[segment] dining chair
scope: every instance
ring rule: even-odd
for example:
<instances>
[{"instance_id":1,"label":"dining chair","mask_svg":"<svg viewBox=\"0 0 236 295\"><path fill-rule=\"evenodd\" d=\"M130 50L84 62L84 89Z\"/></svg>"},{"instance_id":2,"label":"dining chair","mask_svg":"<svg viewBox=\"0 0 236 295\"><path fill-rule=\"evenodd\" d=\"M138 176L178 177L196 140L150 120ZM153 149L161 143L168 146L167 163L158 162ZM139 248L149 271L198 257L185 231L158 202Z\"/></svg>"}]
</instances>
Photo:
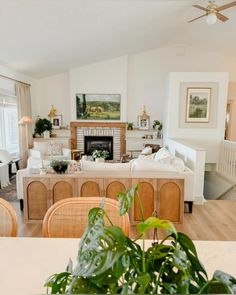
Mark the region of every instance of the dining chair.
<instances>
[{"instance_id":1,"label":"dining chair","mask_svg":"<svg viewBox=\"0 0 236 295\"><path fill-rule=\"evenodd\" d=\"M17 235L18 226L16 213L14 209L8 202L1 198L0 199L0 236L3 237L16 237Z\"/></svg>"},{"instance_id":2,"label":"dining chair","mask_svg":"<svg viewBox=\"0 0 236 295\"><path fill-rule=\"evenodd\" d=\"M130 229L129 217L127 213L120 217L119 211L118 202L115 200L107 198L95 197L77 197L73 198L68 198L57 202L52 206L48 210L44 218L43 225L43 237L59 237L78 238L82 236L87 226L88 222L88 214L89 210L95 207L100 207L101 203L104 202L104 209L108 215L113 224L122 228L126 236L130 235L129 234L129 227ZM108 225L110 224L105 216L105 224Z\"/></svg>"}]
</instances>

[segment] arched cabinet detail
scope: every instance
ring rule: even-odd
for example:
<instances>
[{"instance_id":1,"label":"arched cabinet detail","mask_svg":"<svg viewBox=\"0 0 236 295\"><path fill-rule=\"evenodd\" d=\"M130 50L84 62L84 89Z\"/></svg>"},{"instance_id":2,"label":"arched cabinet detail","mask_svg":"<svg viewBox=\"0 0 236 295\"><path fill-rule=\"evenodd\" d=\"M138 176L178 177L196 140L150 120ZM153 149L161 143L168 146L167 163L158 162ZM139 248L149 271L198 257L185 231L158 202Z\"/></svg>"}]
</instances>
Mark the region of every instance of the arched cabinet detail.
<instances>
[{"instance_id":1,"label":"arched cabinet detail","mask_svg":"<svg viewBox=\"0 0 236 295\"><path fill-rule=\"evenodd\" d=\"M163 179L158 181L158 204L157 211L159 218L171 220L172 222L181 223L183 222L183 203L184 205L183 196L183 180L165 179Z\"/></svg>"},{"instance_id":2,"label":"arched cabinet detail","mask_svg":"<svg viewBox=\"0 0 236 295\"><path fill-rule=\"evenodd\" d=\"M143 208L144 218L145 219L146 219L151 216L155 210L156 194L156 188L155 190L156 184L156 180L151 180L133 179L132 183L133 185L137 184L139 185L138 192L139 197ZM132 224L136 224L142 220L141 208L140 210L139 202L137 196L135 196L135 197L131 212L131 220Z\"/></svg>"},{"instance_id":3,"label":"arched cabinet detail","mask_svg":"<svg viewBox=\"0 0 236 295\"><path fill-rule=\"evenodd\" d=\"M103 192L103 181L102 181L99 179L94 180L92 179L86 179L82 181L81 180L79 191L79 196L82 197L98 197L102 196Z\"/></svg>"},{"instance_id":4,"label":"arched cabinet detail","mask_svg":"<svg viewBox=\"0 0 236 295\"><path fill-rule=\"evenodd\" d=\"M105 196L109 198L111 198L115 200L118 200L118 193L121 192L125 192L129 187L129 183L131 182L127 179L114 179L110 178L112 179L104 179L104 184Z\"/></svg>"},{"instance_id":5,"label":"arched cabinet detail","mask_svg":"<svg viewBox=\"0 0 236 295\"><path fill-rule=\"evenodd\" d=\"M60 180L52 184L52 188L51 190L52 192L53 204L56 202L66 198L70 198L75 196L75 192L74 194L75 188L74 181Z\"/></svg>"},{"instance_id":6,"label":"arched cabinet detail","mask_svg":"<svg viewBox=\"0 0 236 295\"><path fill-rule=\"evenodd\" d=\"M39 221L43 219L46 212L49 206L48 191L47 186L48 188L48 182L37 180L32 180L30 181L29 181L26 187L25 196L27 201L24 208L25 218L26 220L30 221L39 220Z\"/></svg>"}]
</instances>

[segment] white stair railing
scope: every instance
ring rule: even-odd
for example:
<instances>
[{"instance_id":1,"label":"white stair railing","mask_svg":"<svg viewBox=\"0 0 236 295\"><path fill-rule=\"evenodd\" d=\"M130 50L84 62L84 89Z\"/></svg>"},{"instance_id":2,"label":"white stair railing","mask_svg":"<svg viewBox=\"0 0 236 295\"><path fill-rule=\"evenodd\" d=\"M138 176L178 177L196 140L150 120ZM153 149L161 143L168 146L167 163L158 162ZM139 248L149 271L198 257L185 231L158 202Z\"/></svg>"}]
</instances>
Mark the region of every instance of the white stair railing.
<instances>
[{"instance_id":1,"label":"white stair railing","mask_svg":"<svg viewBox=\"0 0 236 295\"><path fill-rule=\"evenodd\" d=\"M224 176L230 180L234 182L236 182L236 142L228 141L224 140L221 144L219 161L217 167L217 172Z\"/></svg>"}]
</instances>

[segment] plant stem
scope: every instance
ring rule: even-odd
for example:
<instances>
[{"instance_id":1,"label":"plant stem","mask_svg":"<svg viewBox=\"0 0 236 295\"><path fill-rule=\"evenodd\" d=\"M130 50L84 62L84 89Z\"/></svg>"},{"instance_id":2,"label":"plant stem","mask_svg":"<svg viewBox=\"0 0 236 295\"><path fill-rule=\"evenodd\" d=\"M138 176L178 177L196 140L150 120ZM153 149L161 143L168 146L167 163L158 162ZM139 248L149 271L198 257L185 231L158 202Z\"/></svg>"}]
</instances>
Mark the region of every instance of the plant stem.
<instances>
[{"instance_id":1,"label":"plant stem","mask_svg":"<svg viewBox=\"0 0 236 295\"><path fill-rule=\"evenodd\" d=\"M142 270L144 274L146 272L145 257L145 234L143 234L142 237L143 242L142 253Z\"/></svg>"},{"instance_id":2,"label":"plant stem","mask_svg":"<svg viewBox=\"0 0 236 295\"><path fill-rule=\"evenodd\" d=\"M143 223L144 221L144 213L141 201L138 191L136 191L136 193L139 205L141 213L142 221Z\"/></svg>"},{"instance_id":3,"label":"plant stem","mask_svg":"<svg viewBox=\"0 0 236 295\"><path fill-rule=\"evenodd\" d=\"M143 245L142 248L142 271L145 272L146 272L145 257L145 234L142 234ZM139 194L137 189L136 194L138 201L141 213L142 221L143 223L144 221L144 214L142 205L141 200Z\"/></svg>"}]
</instances>

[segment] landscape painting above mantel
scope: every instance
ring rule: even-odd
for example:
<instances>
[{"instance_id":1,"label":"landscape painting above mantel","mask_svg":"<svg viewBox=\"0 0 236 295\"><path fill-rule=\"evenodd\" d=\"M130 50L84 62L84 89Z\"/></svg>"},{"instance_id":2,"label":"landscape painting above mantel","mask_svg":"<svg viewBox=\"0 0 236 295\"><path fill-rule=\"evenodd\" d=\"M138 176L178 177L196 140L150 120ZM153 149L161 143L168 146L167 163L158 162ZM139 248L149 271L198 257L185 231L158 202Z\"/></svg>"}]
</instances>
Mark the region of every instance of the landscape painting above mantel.
<instances>
[{"instance_id":1,"label":"landscape painting above mantel","mask_svg":"<svg viewBox=\"0 0 236 295\"><path fill-rule=\"evenodd\" d=\"M82 94L78 93L80 94L76 94L76 119L79 120L120 120L120 116L121 94Z\"/></svg>"}]
</instances>

